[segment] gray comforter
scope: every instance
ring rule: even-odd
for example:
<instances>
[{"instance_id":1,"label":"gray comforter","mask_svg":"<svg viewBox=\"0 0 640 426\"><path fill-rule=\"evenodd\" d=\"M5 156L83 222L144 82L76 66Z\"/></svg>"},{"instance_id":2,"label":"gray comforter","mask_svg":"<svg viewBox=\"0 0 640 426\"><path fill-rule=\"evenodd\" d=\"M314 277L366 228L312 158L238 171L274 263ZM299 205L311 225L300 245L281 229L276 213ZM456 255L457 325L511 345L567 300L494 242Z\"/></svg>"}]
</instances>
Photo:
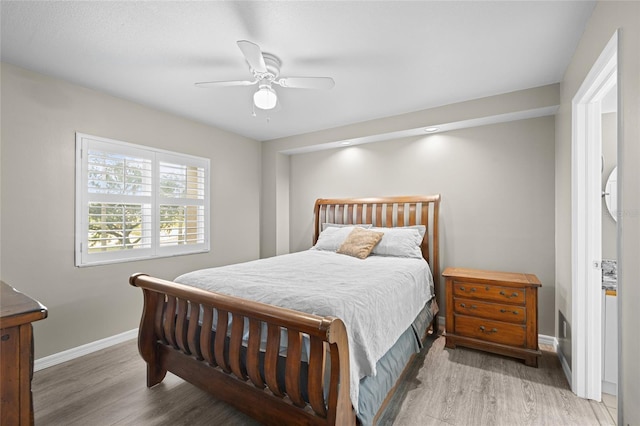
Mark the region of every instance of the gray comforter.
<instances>
[{"instance_id":1,"label":"gray comforter","mask_svg":"<svg viewBox=\"0 0 640 426\"><path fill-rule=\"evenodd\" d=\"M381 256L370 256L363 260L331 252L310 249L306 251L238 264L190 272L177 278L176 282L216 292L240 297L323 316L335 316L345 323L350 344L351 398L354 407L358 407L359 380L367 375L376 375L376 362L385 354L408 327L432 295L433 280L428 264L422 259Z\"/></svg>"}]
</instances>

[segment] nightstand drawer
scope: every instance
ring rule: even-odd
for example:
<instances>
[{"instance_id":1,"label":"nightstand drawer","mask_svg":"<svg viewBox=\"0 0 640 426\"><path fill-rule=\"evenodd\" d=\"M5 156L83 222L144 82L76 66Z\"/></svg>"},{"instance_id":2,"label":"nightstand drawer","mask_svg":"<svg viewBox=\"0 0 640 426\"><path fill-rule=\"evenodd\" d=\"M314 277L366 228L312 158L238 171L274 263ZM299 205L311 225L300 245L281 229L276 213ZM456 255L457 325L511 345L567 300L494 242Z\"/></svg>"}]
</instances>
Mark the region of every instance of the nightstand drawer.
<instances>
[{"instance_id":1,"label":"nightstand drawer","mask_svg":"<svg viewBox=\"0 0 640 426\"><path fill-rule=\"evenodd\" d=\"M526 289L522 288L500 287L502 286L489 285L459 281L455 280L453 287L453 295L457 297L475 298L500 302L504 302L518 304L525 304Z\"/></svg>"},{"instance_id":2,"label":"nightstand drawer","mask_svg":"<svg viewBox=\"0 0 640 426\"><path fill-rule=\"evenodd\" d=\"M520 325L506 323L497 321L460 315L456 315L455 320L455 332L457 335L471 337L491 342L512 346L525 347L525 327Z\"/></svg>"},{"instance_id":3,"label":"nightstand drawer","mask_svg":"<svg viewBox=\"0 0 640 426\"><path fill-rule=\"evenodd\" d=\"M454 309L456 313L508 322L524 324L526 320L526 308L521 306L507 305L503 304L491 303L470 299L454 298Z\"/></svg>"}]
</instances>

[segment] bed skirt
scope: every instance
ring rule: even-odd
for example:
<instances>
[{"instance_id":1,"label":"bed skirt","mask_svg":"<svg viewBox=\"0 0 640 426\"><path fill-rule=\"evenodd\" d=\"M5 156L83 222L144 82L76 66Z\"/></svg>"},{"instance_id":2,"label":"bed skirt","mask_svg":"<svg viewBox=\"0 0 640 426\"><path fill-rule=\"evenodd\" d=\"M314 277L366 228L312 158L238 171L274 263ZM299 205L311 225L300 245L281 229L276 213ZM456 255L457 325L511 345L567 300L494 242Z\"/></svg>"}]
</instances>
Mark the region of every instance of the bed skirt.
<instances>
[{"instance_id":1,"label":"bed skirt","mask_svg":"<svg viewBox=\"0 0 640 426\"><path fill-rule=\"evenodd\" d=\"M408 329L404 332L391 348L376 364L377 376L368 376L360 380L360 393L357 418L360 424L364 426L373 425L374 421L387 397L390 391L394 387L413 356L423 348L423 340L433 319L438 311L437 304L434 297L425 306Z\"/></svg>"}]
</instances>

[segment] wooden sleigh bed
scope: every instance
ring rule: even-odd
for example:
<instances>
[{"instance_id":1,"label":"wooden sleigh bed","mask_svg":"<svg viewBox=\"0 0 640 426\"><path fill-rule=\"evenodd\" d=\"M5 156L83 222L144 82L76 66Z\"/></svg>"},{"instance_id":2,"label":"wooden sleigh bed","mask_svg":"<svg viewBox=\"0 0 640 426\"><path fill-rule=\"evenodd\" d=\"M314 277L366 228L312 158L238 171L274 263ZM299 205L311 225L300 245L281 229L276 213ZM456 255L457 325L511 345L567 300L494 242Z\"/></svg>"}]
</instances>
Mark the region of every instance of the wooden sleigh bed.
<instances>
[{"instance_id":1,"label":"wooden sleigh bed","mask_svg":"<svg viewBox=\"0 0 640 426\"><path fill-rule=\"evenodd\" d=\"M327 425L356 425L356 412L350 398L350 345L345 324L340 318L315 315L159 279L143 274L135 274L130 277L130 284L143 289L144 305L139 332L139 350L147 366L147 386L151 387L161 382L168 371L201 388L264 424ZM426 231L419 249L432 271L434 292L439 288L439 255L438 218L440 195L356 199L318 199L315 204L313 244L317 242L324 223L331 223L340 225L365 224L386 228L425 225ZM431 329L437 332L437 306L433 295ZM395 390L393 386L377 412L378 417ZM284 332L287 343L285 356L281 352L281 340Z\"/></svg>"}]
</instances>

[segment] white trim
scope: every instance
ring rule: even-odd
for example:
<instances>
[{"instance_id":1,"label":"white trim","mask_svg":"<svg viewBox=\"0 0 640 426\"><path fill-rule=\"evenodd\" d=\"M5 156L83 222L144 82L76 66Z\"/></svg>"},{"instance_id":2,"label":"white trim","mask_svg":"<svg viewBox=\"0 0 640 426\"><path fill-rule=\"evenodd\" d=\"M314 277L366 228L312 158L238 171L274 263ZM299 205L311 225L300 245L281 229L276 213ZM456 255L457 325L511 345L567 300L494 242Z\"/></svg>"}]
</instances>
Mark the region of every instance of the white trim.
<instances>
[{"instance_id":1,"label":"white trim","mask_svg":"<svg viewBox=\"0 0 640 426\"><path fill-rule=\"evenodd\" d=\"M138 334L138 328L80 346L41 358L35 360L34 365L34 371L37 371L57 365L77 358L109 347L127 341L137 338Z\"/></svg>"},{"instance_id":2,"label":"white trim","mask_svg":"<svg viewBox=\"0 0 640 426\"><path fill-rule=\"evenodd\" d=\"M605 393L611 395L617 396L617 384L603 380L602 383L602 393Z\"/></svg>"},{"instance_id":3,"label":"white trim","mask_svg":"<svg viewBox=\"0 0 640 426\"><path fill-rule=\"evenodd\" d=\"M558 341L556 337L555 336L551 336L539 334L538 337L538 344L541 345L549 345L553 347L554 351L557 351L558 347Z\"/></svg>"},{"instance_id":4,"label":"white trim","mask_svg":"<svg viewBox=\"0 0 640 426\"><path fill-rule=\"evenodd\" d=\"M561 349L559 348L558 347L557 354L560 362L566 378L569 384L573 383L572 382L572 376L571 369Z\"/></svg>"},{"instance_id":5,"label":"white trim","mask_svg":"<svg viewBox=\"0 0 640 426\"><path fill-rule=\"evenodd\" d=\"M572 101L572 247L572 364L570 372L572 391L581 397L600 401L601 396L602 325L601 320L601 219L601 107L602 99L616 82L617 64L617 41L618 33L616 31L585 79Z\"/></svg>"}]
</instances>

